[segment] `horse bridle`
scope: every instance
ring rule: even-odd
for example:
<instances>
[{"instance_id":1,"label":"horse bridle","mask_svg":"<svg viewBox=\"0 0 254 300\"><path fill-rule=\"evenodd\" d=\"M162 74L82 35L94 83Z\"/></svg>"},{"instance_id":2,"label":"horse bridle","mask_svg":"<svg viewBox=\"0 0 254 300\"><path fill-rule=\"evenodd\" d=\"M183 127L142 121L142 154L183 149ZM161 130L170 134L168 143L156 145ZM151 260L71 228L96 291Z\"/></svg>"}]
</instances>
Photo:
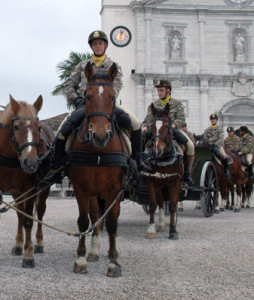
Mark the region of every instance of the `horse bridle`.
<instances>
[{"instance_id":1,"label":"horse bridle","mask_svg":"<svg viewBox=\"0 0 254 300\"><path fill-rule=\"evenodd\" d=\"M16 116L11 119L11 141L14 145L15 149L18 153L20 156L25 147L33 146L37 148L37 154L41 145L40 143L34 142L30 142L24 143L24 144L20 146L17 142L15 137L14 130L15 130L14 127L15 126L14 123L15 120L27 120L18 116Z\"/></svg>"},{"instance_id":2,"label":"horse bridle","mask_svg":"<svg viewBox=\"0 0 254 300\"><path fill-rule=\"evenodd\" d=\"M104 112L99 111L97 112L86 113L85 117L86 116L88 124L88 133L84 132L85 141L91 142L92 140L92 128L90 124L90 118L94 116L102 116L106 118L109 121L110 125L108 131L109 137L109 141L114 135L113 117L113 113L111 116L108 114ZM104 86L108 86L113 87L113 82L104 82L96 81L92 81L88 83L87 82L87 86L97 85ZM101 77L95 77L95 75L93 79L108 79L108 77L104 76L105 77L99 76ZM113 110L115 106L115 97L112 98L113 106Z\"/></svg>"}]
</instances>

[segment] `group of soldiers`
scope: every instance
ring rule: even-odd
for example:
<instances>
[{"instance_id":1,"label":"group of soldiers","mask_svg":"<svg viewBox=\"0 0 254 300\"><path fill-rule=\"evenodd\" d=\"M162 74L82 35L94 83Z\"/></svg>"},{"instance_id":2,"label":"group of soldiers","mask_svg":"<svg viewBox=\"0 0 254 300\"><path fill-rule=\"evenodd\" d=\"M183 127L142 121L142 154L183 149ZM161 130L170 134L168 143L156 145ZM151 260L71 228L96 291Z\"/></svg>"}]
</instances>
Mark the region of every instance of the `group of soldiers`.
<instances>
[{"instance_id":1,"label":"group of soldiers","mask_svg":"<svg viewBox=\"0 0 254 300\"><path fill-rule=\"evenodd\" d=\"M253 171L252 164L254 149L254 138L251 133L247 126L241 126L237 131L231 126L227 127L228 136L224 139L224 134L222 126L218 125L218 114L211 114L210 119L211 125L207 128L205 130L202 136L203 139L208 145L221 159L225 172L228 177L229 173L229 169L227 156L225 150L228 150L236 154L240 157L243 157L246 162L248 173L249 179L253 179ZM195 135L187 130L187 125L185 122L183 129L189 135L191 139L195 142Z\"/></svg>"}]
</instances>

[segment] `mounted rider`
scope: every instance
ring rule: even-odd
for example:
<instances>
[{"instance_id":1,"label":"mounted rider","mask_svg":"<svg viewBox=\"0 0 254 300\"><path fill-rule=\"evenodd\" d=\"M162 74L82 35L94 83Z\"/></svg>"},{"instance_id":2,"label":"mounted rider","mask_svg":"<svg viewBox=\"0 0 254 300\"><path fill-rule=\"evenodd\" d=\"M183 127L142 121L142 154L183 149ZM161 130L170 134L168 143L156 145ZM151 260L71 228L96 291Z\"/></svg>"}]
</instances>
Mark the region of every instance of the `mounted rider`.
<instances>
[{"instance_id":1,"label":"mounted rider","mask_svg":"<svg viewBox=\"0 0 254 300\"><path fill-rule=\"evenodd\" d=\"M164 108L168 102L170 108L169 115L172 122L172 126L175 138L177 142L181 145L183 145L183 149L185 149L184 157L186 158L184 160L185 164L184 169L185 171L184 176L184 180L190 183L192 182L191 173L193 163L194 159L194 144L186 133L181 129L184 123L186 118L183 105L181 101L173 98L171 96L172 87L171 83L167 80L159 80L155 86L157 89L159 99L155 100L153 103L156 109L164 109ZM151 109L151 103L148 108L146 117L142 124L142 133L145 134L152 123L153 117Z\"/></svg>"},{"instance_id":2,"label":"mounted rider","mask_svg":"<svg viewBox=\"0 0 254 300\"><path fill-rule=\"evenodd\" d=\"M230 125L227 129L228 136L224 139L224 149L232 151L232 152L237 154L239 150L240 144L240 139L239 137L235 135L234 130L235 129L231 126Z\"/></svg>"},{"instance_id":3,"label":"mounted rider","mask_svg":"<svg viewBox=\"0 0 254 300\"><path fill-rule=\"evenodd\" d=\"M229 164L227 156L223 147L224 139L224 137L223 128L218 125L218 118L217 114L212 114L211 113L210 118L211 125L206 129L205 130L203 134L203 139L207 142L209 146L215 154L219 153L218 154L224 167L224 171L226 176L229 176Z\"/></svg>"},{"instance_id":4,"label":"mounted rider","mask_svg":"<svg viewBox=\"0 0 254 300\"><path fill-rule=\"evenodd\" d=\"M44 179L49 182L53 182L58 178L59 174L62 169L66 154L65 149L66 142L72 131L80 125L85 116L85 110L86 92L87 80L85 74L85 68L88 63L90 63L94 70L95 74L99 73L102 70L107 70L115 62L108 58L105 52L108 46L108 36L102 31L98 30L91 33L88 38L88 42L93 52L92 57L81 62L74 69L65 83L63 91L67 99L73 103L76 109L67 119L61 127L57 136L54 147L55 158L52 172ZM130 139L132 147L132 156L136 161L139 170L146 170L147 166L143 162L141 158L142 144L142 140L141 125L137 117L125 108L116 104L115 109L116 119L119 126L130 131ZM116 78L113 83L115 94L115 100L123 86L122 79L122 73L121 68L116 62L118 73Z\"/></svg>"},{"instance_id":5,"label":"mounted rider","mask_svg":"<svg viewBox=\"0 0 254 300\"><path fill-rule=\"evenodd\" d=\"M253 172L252 163L254 148L254 138L249 134L249 130L247 126L241 126L240 128L240 132L242 136L241 138L240 136L240 145L238 155L243 155L247 158L246 159L248 170L248 175L249 179L253 179Z\"/></svg>"}]
</instances>

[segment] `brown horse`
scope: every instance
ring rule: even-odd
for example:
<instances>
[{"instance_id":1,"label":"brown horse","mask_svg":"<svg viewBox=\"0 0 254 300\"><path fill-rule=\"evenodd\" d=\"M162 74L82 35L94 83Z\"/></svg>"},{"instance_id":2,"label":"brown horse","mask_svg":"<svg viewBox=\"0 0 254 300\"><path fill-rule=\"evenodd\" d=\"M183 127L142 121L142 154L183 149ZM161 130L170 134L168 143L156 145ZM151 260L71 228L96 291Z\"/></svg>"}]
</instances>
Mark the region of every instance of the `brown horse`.
<instances>
[{"instance_id":1,"label":"brown horse","mask_svg":"<svg viewBox=\"0 0 254 300\"><path fill-rule=\"evenodd\" d=\"M169 112L169 105L167 104L163 110L157 110L152 103L151 109L153 116L153 121L149 130L152 138L147 142L146 146L151 167L151 173L143 173L146 182L148 187L149 195L149 209L150 219L146 237L151 239L154 238L156 233L155 228L155 211L158 204L159 208L159 224L158 231L163 231L165 228L165 218L163 206L164 197L166 197L168 201L170 215L169 230L169 239L178 239L178 234L176 230L176 218L177 206L181 185L181 180L184 171L183 166L183 160L181 155L177 152L172 134L171 122L168 116Z\"/></svg>"},{"instance_id":2,"label":"brown horse","mask_svg":"<svg viewBox=\"0 0 254 300\"><path fill-rule=\"evenodd\" d=\"M245 173L242 170L242 166L241 161L238 155L228 150L225 150L227 155L229 159L229 176L226 176L224 172L224 168L220 162L219 159L213 156L213 161L215 165L218 178L218 183L222 201L218 201L216 208L216 212L219 212L219 210L224 210L228 201L228 197L229 185L236 185L236 198L234 210L235 212L239 212L241 205L242 190L242 186L247 180Z\"/></svg>"},{"instance_id":3,"label":"brown horse","mask_svg":"<svg viewBox=\"0 0 254 300\"><path fill-rule=\"evenodd\" d=\"M37 115L42 106L43 100L41 96L31 105L23 101L17 101L10 96L10 102L0 116L0 121L2 125L0 129L0 190L10 193L16 201L17 208L27 214L33 216L34 203L37 199L36 206L38 219L42 220L44 214L46 209L46 202L49 192L49 187L42 191L38 196L34 196L39 178L39 176L43 176L47 170L46 168L49 164L47 153L50 149L54 136L53 131L45 125L41 124L38 119ZM33 224L32 220L18 213L18 225L15 245L12 250L12 254L21 256L24 243L24 254L22 266L25 268L31 268L35 266L33 252L38 253L43 253L43 238L42 225L38 224L36 235L36 243L34 248L31 238L31 233ZM25 242L23 231L25 231Z\"/></svg>"},{"instance_id":4,"label":"brown horse","mask_svg":"<svg viewBox=\"0 0 254 300\"><path fill-rule=\"evenodd\" d=\"M85 73L87 81L85 112L85 118L72 144L72 150L68 153L69 164L67 172L69 177L73 184L74 192L77 199L79 210L78 224L80 232L83 233L87 231L89 224L89 217L92 224L95 224L99 217L98 197L104 200L107 213L106 218L106 227L109 238L109 248L108 252L109 262L107 276L114 277L121 276L121 268L118 262L118 252L116 247L116 243L118 220L120 213L120 201L124 196L122 188L124 183L126 169L128 157L128 151L120 134L116 129L114 122L114 116L113 112L115 103L113 82L117 75L117 68L114 63L107 71L104 70L95 74L92 66L89 62L85 69ZM75 262L74 267L74 272L79 273L87 273L87 261L97 261L100 254L100 245L99 236L100 226L96 226L93 232L91 240L91 251L86 259L86 246L85 242L86 236L82 234L79 243L77 250L78 258Z\"/></svg>"}]
</instances>

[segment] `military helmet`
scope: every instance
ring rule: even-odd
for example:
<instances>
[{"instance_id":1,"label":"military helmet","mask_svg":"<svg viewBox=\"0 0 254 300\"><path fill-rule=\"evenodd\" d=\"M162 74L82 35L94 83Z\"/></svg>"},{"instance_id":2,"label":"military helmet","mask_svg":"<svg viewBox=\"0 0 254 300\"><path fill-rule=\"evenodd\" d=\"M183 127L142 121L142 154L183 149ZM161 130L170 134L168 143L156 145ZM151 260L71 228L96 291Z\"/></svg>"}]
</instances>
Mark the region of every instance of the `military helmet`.
<instances>
[{"instance_id":1,"label":"military helmet","mask_svg":"<svg viewBox=\"0 0 254 300\"><path fill-rule=\"evenodd\" d=\"M242 126L238 129L240 129L240 131L245 131L243 132L249 133L248 127L246 126Z\"/></svg>"},{"instance_id":2,"label":"military helmet","mask_svg":"<svg viewBox=\"0 0 254 300\"><path fill-rule=\"evenodd\" d=\"M232 132L233 131L234 133L234 128L230 126L228 127L227 128L227 132Z\"/></svg>"},{"instance_id":3,"label":"military helmet","mask_svg":"<svg viewBox=\"0 0 254 300\"><path fill-rule=\"evenodd\" d=\"M218 121L218 117L217 114L211 114L210 116L210 120L213 119L217 119Z\"/></svg>"},{"instance_id":4,"label":"military helmet","mask_svg":"<svg viewBox=\"0 0 254 300\"><path fill-rule=\"evenodd\" d=\"M88 40L89 45L91 46L92 41L96 39L100 39L104 40L108 45L108 38L106 34L105 33L105 32L97 30L98 31L94 31L89 35Z\"/></svg>"},{"instance_id":5,"label":"military helmet","mask_svg":"<svg viewBox=\"0 0 254 300\"><path fill-rule=\"evenodd\" d=\"M166 87L172 89L172 87L171 83L167 80L159 80L156 84L155 86L156 88L161 87Z\"/></svg>"}]
</instances>

